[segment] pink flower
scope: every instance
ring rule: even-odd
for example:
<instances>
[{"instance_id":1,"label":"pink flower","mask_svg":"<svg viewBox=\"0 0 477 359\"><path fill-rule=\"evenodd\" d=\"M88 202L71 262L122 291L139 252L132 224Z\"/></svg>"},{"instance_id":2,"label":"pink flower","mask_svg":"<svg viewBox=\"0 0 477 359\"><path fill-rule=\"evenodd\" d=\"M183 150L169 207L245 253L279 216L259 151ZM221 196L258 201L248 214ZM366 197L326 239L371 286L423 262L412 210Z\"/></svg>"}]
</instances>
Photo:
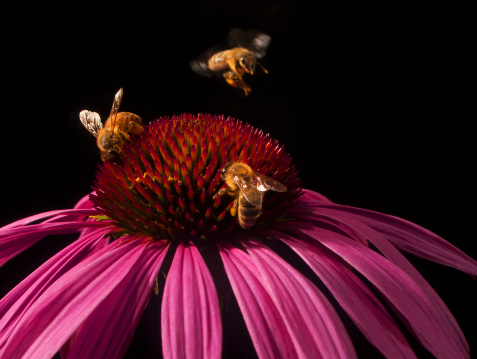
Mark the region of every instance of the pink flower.
<instances>
[{"instance_id":1,"label":"pink flower","mask_svg":"<svg viewBox=\"0 0 477 359\"><path fill-rule=\"evenodd\" d=\"M249 125L225 117L184 115L152 122L141 135L125 145L120 163L104 162L99 168L93 193L80 201L74 209L48 212L15 222L0 229L0 265L46 236L79 233L78 238L29 275L0 301L0 358L50 358L58 352L67 358L119 358L124 356L146 308L156 297L161 299L160 318L162 355L167 358L218 358L222 356L223 319L228 309L231 289L258 357L265 358L355 358L355 350L342 318L344 312L372 345L388 358L412 358L416 356L399 326L405 326L428 351L438 358L468 358L470 354L466 341L455 319L432 288L401 253L405 252L477 275L477 262L438 236L414 224L392 216L333 203L318 193L302 189L290 157L276 141ZM230 214L233 198L213 196L225 185L220 178L220 170L229 160L248 163L256 171L283 183L288 189L285 193L266 192L260 217L251 230L242 229ZM303 274L297 261L306 266L310 273Z\"/></svg>"}]
</instances>

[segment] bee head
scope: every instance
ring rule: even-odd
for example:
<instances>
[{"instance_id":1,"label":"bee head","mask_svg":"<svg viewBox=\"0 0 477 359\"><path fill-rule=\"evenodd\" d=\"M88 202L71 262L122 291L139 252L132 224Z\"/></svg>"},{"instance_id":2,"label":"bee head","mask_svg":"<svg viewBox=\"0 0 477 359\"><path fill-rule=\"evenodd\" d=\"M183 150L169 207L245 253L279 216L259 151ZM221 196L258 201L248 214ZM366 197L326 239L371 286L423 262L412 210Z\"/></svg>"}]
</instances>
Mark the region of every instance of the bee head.
<instances>
[{"instance_id":1,"label":"bee head","mask_svg":"<svg viewBox=\"0 0 477 359\"><path fill-rule=\"evenodd\" d=\"M247 52L247 53L243 55L240 59L240 63L241 65L248 73L253 74L255 70L256 64L256 60L255 55L251 52Z\"/></svg>"},{"instance_id":2,"label":"bee head","mask_svg":"<svg viewBox=\"0 0 477 359\"><path fill-rule=\"evenodd\" d=\"M122 142L120 136L112 131L106 129L98 138L98 146L103 150L108 150L112 148L117 146L117 145Z\"/></svg>"},{"instance_id":3,"label":"bee head","mask_svg":"<svg viewBox=\"0 0 477 359\"><path fill-rule=\"evenodd\" d=\"M227 180L226 179L227 172L232 164L233 164L233 162L229 162L221 169L220 174L220 176L223 181Z\"/></svg>"},{"instance_id":4,"label":"bee head","mask_svg":"<svg viewBox=\"0 0 477 359\"><path fill-rule=\"evenodd\" d=\"M106 161L115 162L119 159L119 154L116 150L112 149L108 149L110 150L102 151L100 152L100 156L102 161Z\"/></svg>"}]
</instances>

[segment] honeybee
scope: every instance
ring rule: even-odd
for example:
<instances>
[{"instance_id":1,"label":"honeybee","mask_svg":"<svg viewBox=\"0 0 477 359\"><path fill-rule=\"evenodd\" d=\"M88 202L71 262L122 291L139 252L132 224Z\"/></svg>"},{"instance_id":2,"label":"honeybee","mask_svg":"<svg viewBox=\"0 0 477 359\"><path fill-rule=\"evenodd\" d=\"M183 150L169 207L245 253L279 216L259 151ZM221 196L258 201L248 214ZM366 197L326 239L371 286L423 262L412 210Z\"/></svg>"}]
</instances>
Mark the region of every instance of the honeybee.
<instances>
[{"instance_id":1,"label":"honeybee","mask_svg":"<svg viewBox=\"0 0 477 359\"><path fill-rule=\"evenodd\" d=\"M251 167L246 164L239 162L229 162L221 169L221 179L224 180L228 187L220 189L213 197L214 199L220 196L227 194L236 197L230 210L231 215L234 216L238 213L238 219L241 227L247 229L252 227L256 222L261 213L263 196L264 192L268 190L279 192L284 192L288 189L281 183L257 172L253 171Z\"/></svg>"},{"instance_id":2,"label":"honeybee","mask_svg":"<svg viewBox=\"0 0 477 359\"><path fill-rule=\"evenodd\" d=\"M265 73L269 72L265 69L256 60L264 57L271 40L270 36L256 31L251 31L245 32L234 27L228 34L229 49L222 51L215 49L210 49L205 52L195 60L190 63L191 68L197 73L201 75L210 77L215 74L222 74L227 83L244 91L247 96L251 91L250 87L242 79L243 75L247 73L253 75L257 64L262 68Z\"/></svg>"},{"instance_id":3,"label":"honeybee","mask_svg":"<svg viewBox=\"0 0 477 359\"><path fill-rule=\"evenodd\" d=\"M100 150L100 154L102 161L112 161L117 160L122 148L124 141L128 140L130 134L140 134L143 132L142 119L135 114L128 112L118 112L123 95L123 89L121 89L116 93L110 113L110 115L103 126L100 117L98 113L85 110L81 111L79 116L81 122L87 130L91 132L97 139L97 145Z\"/></svg>"}]
</instances>

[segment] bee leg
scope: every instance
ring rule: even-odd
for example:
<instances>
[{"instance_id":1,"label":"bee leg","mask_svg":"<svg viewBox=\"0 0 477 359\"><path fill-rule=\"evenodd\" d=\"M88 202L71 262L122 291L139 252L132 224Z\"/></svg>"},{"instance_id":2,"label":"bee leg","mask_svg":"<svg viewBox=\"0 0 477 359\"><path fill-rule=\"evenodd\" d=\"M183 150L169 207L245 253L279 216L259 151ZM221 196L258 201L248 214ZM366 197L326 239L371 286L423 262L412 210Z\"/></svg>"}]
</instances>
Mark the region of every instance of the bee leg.
<instances>
[{"instance_id":1,"label":"bee leg","mask_svg":"<svg viewBox=\"0 0 477 359\"><path fill-rule=\"evenodd\" d=\"M225 79L231 86L240 88L241 89L245 92L245 95L249 95L247 94L252 91L251 90L249 86L242 80L242 78L239 73L231 71L228 71L223 74L223 76Z\"/></svg>"},{"instance_id":2,"label":"bee leg","mask_svg":"<svg viewBox=\"0 0 477 359\"><path fill-rule=\"evenodd\" d=\"M238 198L236 198L233 203L233 205L231 209L230 208L230 212L231 216L235 216L237 214L238 206Z\"/></svg>"},{"instance_id":3,"label":"bee leg","mask_svg":"<svg viewBox=\"0 0 477 359\"><path fill-rule=\"evenodd\" d=\"M226 194L233 196L234 195L234 191L227 187L219 190L213 197L213 199L215 199L220 196L221 197L222 197Z\"/></svg>"},{"instance_id":4,"label":"bee leg","mask_svg":"<svg viewBox=\"0 0 477 359\"><path fill-rule=\"evenodd\" d=\"M213 197L213 199L216 199L217 197L221 197L225 194L226 190L226 188L223 188L219 190Z\"/></svg>"},{"instance_id":5,"label":"bee leg","mask_svg":"<svg viewBox=\"0 0 477 359\"><path fill-rule=\"evenodd\" d=\"M226 57L225 61L230 69L232 73L238 73L237 68L237 60L233 57Z\"/></svg>"}]
</instances>

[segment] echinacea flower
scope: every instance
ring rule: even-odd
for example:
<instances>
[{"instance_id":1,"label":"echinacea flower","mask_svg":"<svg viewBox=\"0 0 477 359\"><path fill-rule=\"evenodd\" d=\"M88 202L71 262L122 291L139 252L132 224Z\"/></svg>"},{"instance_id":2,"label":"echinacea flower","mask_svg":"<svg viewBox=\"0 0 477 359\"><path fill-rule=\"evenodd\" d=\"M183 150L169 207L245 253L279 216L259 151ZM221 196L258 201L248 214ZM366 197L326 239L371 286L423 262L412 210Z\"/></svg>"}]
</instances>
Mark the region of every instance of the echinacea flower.
<instances>
[{"instance_id":1,"label":"echinacea flower","mask_svg":"<svg viewBox=\"0 0 477 359\"><path fill-rule=\"evenodd\" d=\"M477 262L435 234L402 219L372 211L335 204L320 194L302 188L290 157L279 143L263 132L239 121L218 116L200 115L182 115L156 120L145 127L144 133L125 144L119 163L104 162L100 165L92 194L82 199L75 208L44 213L15 222L0 229L0 265L46 236L79 232L78 238L34 271L0 301L0 358L49 358L58 353L65 358L120 358L125 354L140 320L151 298L161 297L159 320L162 355L167 358L218 358L222 356L223 318L229 304L230 287L258 358L356 358L355 350L342 318L346 316L372 345L387 358L411 358L416 357L402 330L404 326L430 353L439 358L469 358L469 349L460 328L442 300L404 256L405 252L477 275ZM252 229L243 229L229 212L235 198L214 196L223 186L219 170L230 161L247 163L254 170L285 184L287 192L265 192L261 214ZM305 276L290 258L298 260L310 270Z\"/></svg>"}]
</instances>

